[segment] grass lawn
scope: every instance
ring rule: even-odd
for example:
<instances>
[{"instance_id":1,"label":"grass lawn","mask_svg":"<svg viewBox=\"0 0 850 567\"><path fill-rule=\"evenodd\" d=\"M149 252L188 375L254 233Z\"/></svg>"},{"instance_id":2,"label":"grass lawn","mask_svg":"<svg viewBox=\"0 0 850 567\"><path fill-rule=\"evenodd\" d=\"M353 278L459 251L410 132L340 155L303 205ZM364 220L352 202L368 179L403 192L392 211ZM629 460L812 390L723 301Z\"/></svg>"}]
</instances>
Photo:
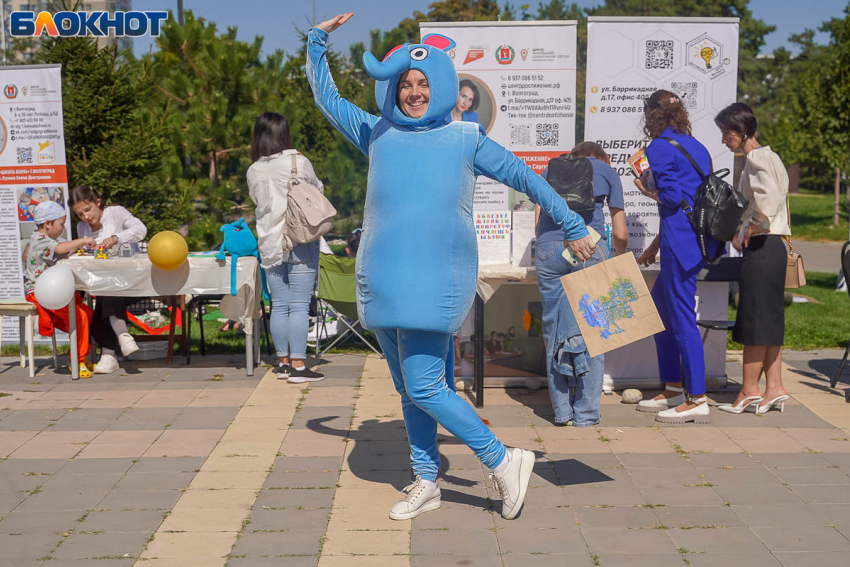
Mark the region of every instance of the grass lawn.
<instances>
[{"instance_id":1,"label":"grass lawn","mask_svg":"<svg viewBox=\"0 0 850 567\"><path fill-rule=\"evenodd\" d=\"M801 240L818 241L846 241L848 237L848 214L842 203L838 228L832 226L834 199L833 194L815 193L793 194L790 198L791 220L791 228L793 237Z\"/></svg>"},{"instance_id":2,"label":"grass lawn","mask_svg":"<svg viewBox=\"0 0 850 567\"><path fill-rule=\"evenodd\" d=\"M793 304L785 308L785 348L796 350L809 350L825 348L845 348L850 337L850 299L846 292L835 292L835 285L838 277L834 274L811 272L807 272L807 286L791 291L811 298L821 303ZM731 341L731 331L727 339L727 348L735 350L741 350L743 346ZM733 305L729 306L729 319L734 321L737 311Z\"/></svg>"}]
</instances>

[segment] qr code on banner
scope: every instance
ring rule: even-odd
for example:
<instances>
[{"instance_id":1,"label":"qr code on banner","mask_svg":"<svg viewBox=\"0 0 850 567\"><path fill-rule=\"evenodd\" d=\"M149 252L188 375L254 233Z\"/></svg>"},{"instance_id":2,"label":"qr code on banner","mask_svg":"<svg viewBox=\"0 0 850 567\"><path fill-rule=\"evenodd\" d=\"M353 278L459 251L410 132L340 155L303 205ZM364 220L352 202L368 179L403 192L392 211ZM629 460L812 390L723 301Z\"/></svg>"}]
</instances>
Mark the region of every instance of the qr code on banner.
<instances>
[{"instance_id":1,"label":"qr code on banner","mask_svg":"<svg viewBox=\"0 0 850 567\"><path fill-rule=\"evenodd\" d=\"M674 41L670 40L646 40L645 65L646 69L672 69L674 66Z\"/></svg>"},{"instance_id":2,"label":"qr code on banner","mask_svg":"<svg viewBox=\"0 0 850 567\"><path fill-rule=\"evenodd\" d=\"M697 82L671 82L671 89L674 93L678 94L684 105L689 111L697 108Z\"/></svg>"},{"instance_id":3,"label":"qr code on banner","mask_svg":"<svg viewBox=\"0 0 850 567\"><path fill-rule=\"evenodd\" d=\"M531 146L531 127L527 124L511 124L510 129L510 142L512 146Z\"/></svg>"},{"instance_id":4,"label":"qr code on banner","mask_svg":"<svg viewBox=\"0 0 850 567\"><path fill-rule=\"evenodd\" d=\"M17 164L33 164L33 149L30 147L17 147Z\"/></svg>"},{"instance_id":5,"label":"qr code on banner","mask_svg":"<svg viewBox=\"0 0 850 567\"><path fill-rule=\"evenodd\" d=\"M558 123L540 123L536 125L536 146L557 146L559 142L558 131Z\"/></svg>"}]
</instances>

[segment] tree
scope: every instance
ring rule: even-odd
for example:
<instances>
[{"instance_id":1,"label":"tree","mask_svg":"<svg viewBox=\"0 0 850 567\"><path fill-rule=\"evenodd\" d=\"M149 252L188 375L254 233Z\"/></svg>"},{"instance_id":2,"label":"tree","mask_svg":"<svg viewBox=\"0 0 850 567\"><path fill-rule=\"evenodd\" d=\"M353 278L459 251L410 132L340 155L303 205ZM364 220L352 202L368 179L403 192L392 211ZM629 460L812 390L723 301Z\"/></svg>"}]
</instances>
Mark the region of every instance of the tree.
<instances>
[{"instance_id":1,"label":"tree","mask_svg":"<svg viewBox=\"0 0 850 567\"><path fill-rule=\"evenodd\" d=\"M164 125L161 117L146 107L153 85L150 66L124 64L115 47L99 48L95 39L84 37L44 38L34 60L45 63L58 63L62 65L64 131L69 185L89 185L95 187L107 201L121 203L142 219L152 234L164 229L176 229L191 216L191 192L168 183L163 175L162 164L167 151Z\"/></svg>"}]
</instances>

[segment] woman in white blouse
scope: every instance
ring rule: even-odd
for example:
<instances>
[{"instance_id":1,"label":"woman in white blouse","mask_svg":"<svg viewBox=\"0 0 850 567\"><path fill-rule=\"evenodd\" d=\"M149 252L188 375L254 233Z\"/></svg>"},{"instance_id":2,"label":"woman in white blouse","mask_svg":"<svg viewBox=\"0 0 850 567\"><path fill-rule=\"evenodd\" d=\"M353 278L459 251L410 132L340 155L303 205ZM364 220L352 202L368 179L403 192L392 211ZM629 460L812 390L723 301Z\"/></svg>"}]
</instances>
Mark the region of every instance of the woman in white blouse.
<instances>
[{"instance_id":1,"label":"woman in white blouse","mask_svg":"<svg viewBox=\"0 0 850 567\"><path fill-rule=\"evenodd\" d=\"M743 265L739 279L740 298L733 340L743 345L743 386L734 403L719 408L732 413L741 413L752 405L757 413L765 413L777 405L784 412L784 402L789 398L781 380L781 352L784 339L784 293L787 253L783 238L790 236L789 214L787 206L788 180L786 169L778 155L767 146L761 146L757 139L757 121L751 108L743 103L733 103L718 114L714 121L722 133L722 141L731 151L742 151L747 157L739 182L740 189L749 201L740 230L731 243L736 249L743 252ZM762 369L766 378L765 392L760 394L759 380Z\"/></svg>"},{"instance_id":2,"label":"woman in white blouse","mask_svg":"<svg viewBox=\"0 0 850 567\"><path fill-rule=\"evenodd\" d=\"M135 253L139 251L138 243L147 236L147 229L143 222L125 208L119 205L106 206L98 193L92 187L76 186L70 189L68 202L69 206L79 221L76 226L78 237L93 237L99 246L110 250L120 245L129 245ZM136 302L141 298L109 297L97 297L94 318L100 321L108 321L109 325L101 325L105 329L112 329L112 333L107 331L94 338L101 347L101 357L94 369L93 373L104 374L116 371L120 367L114 353L119 349L125 357L140 349L128 330L126 309L131 304Z\"/></svg>"},{"instance_id":3,"label":"woman in white blouse","mask_svg":"<svg viewBox=\"0 0 850 567\"><path fill-rule=\"evenodd\" d=\"M291 383L322 381L324 375L306 367L306 355L309 320L308 316L310 300L316 282L320 241L296 245L289 250L284 234L291 176L323 190L323 184L317 177L309 160L292 147L289 122L282 114L267 112L258 118L255 124L251 150L253 163L246 174L250 196L256 206L255 212L261 266L265 272L272 305L270 329L279 360L275 371L278 379L284 379Z\"/></svg>"}]
</instances>

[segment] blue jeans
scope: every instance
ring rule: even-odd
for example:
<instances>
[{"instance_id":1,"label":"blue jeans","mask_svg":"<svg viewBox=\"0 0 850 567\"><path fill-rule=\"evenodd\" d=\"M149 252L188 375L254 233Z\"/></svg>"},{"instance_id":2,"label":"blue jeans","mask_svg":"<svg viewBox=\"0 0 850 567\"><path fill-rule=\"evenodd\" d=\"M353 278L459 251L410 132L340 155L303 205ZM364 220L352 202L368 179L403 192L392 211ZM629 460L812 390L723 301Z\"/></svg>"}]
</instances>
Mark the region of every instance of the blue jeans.
<instances>
[{"instance_id":1,"label":"blue jeans","mask_svg":"<svg viewBox=\"0 0 850 567\"><path fill-rule=\"evenodd\" d=\"M307 337L309 325L308 317L310 300L316 281L318 262L318 241L311 243L296 246L289 261L265 270L269 292L271 297L271 315L270 328L277 354L280 358L286 356L296 359L306 359Z\"/></svg>"},{"instance_id":2,"label":"blue jeans","mask_svg":"<svg viewBox=\"0 0 850 567\"><path fill-rule=\"evenodd\" d=\"M403 415L411 451L410 455L414 474L428 480L435 480L440 466L440 460L437 442L437 427L438 423L472 449L486 467L495 468L505 456L506 451L504 446L480 419L473 408L450 389L446 381L447 360L451 355L452 335L447 333L394 329L377 329L376 334L387 360L395 387L401 396Z\"/></svg>"},{"instance_id":3,"label":"blue jeans","mask_svg":"<svg viewBox=\"0 0 850 567\"><path fill-rule=\"evenodd\" d=\"M565 294L560 278L584 267L583 262L574 267L561 256L565 248L562 240L539 242L536 249L536 265L539 290L543 306L542 327L546 348L546 364L549 392L557 423L566 423L571 420L576 427L592 426L600 422L600 397L602 392L604 369L604 354L591 358L587 352L572 310ZM586 265L595 265L603 260L605 242L601 241L599 247Z\"/></svg>"}]
</instances>

